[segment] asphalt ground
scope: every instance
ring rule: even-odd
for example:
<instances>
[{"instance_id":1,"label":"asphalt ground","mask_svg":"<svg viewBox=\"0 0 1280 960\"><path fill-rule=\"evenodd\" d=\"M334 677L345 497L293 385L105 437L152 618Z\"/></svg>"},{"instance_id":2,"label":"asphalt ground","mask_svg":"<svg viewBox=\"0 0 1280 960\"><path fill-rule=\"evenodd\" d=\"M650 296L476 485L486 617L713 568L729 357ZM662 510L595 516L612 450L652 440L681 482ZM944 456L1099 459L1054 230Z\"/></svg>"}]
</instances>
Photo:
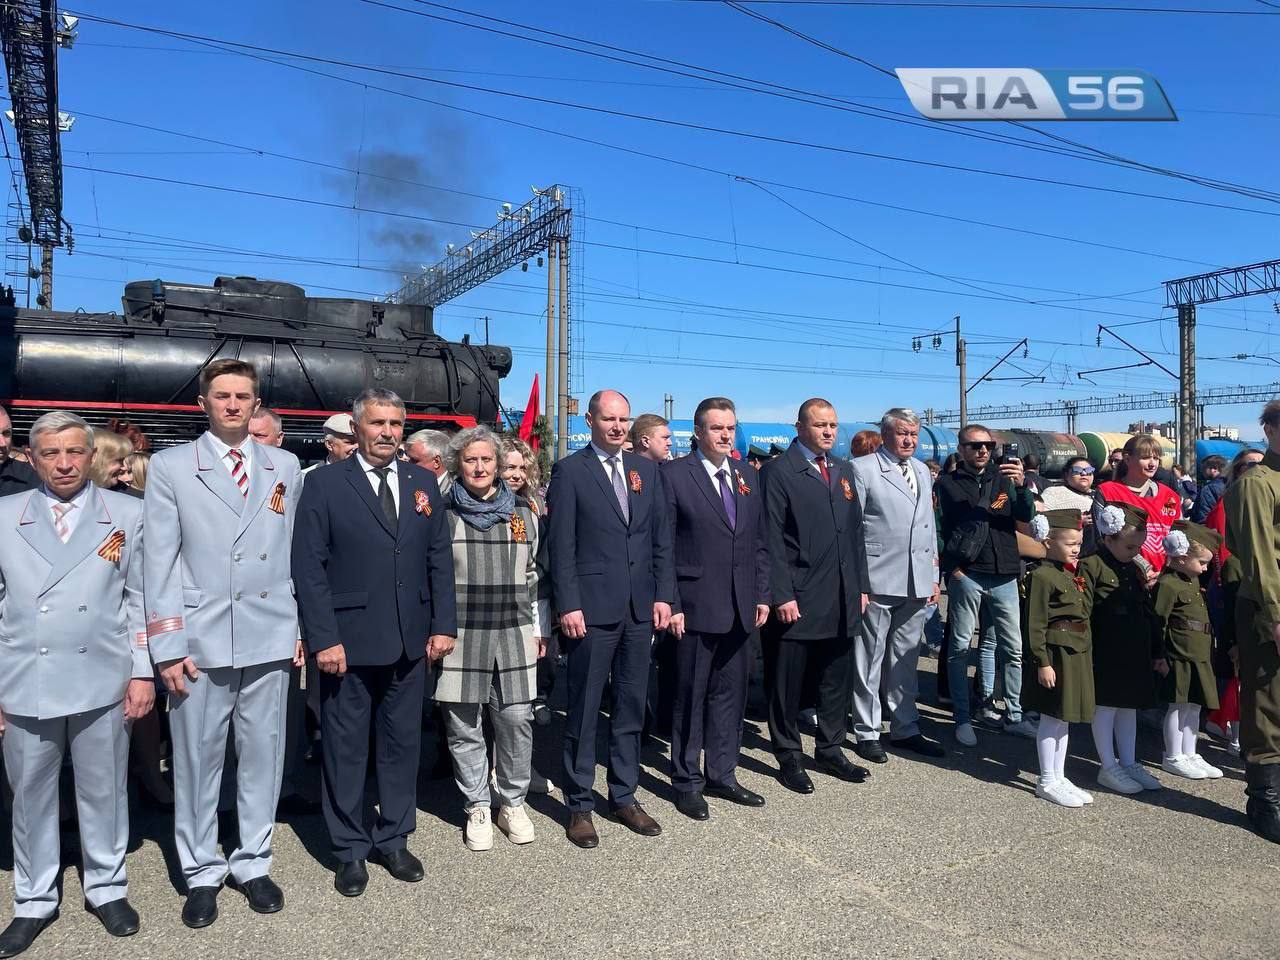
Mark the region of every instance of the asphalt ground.
<instances>
[{"instance_id":1,"label":"asphalt ground","mask_svg":"<svg viewBox=\"0 0 1280 960\"><path fill-rule=\"evenodd\" d=\"M1228 773L1222 781L1182 781L1160 771L1158 733L1140 727L1139 754L1168 788L1134 798L1095 789L1096 803L1084 809L1062 809L1034 797L1034 742L980 729L977 748L956 747L948 714L932 705L934 660L921 659L923 731L947 745L948 757L937 762L895 755L863 785L848 785L813 771L815 794L793 795L778 784L762 724L748 726L739 779L768 798L758 811L711 800L712 820L697 824L672 807L664 744L646 747L640 800L665 828L660 838L643 838L604 818L604 769L597 771L599 849L575 849L563 836L564 812L554 795L530 797L538 841L519 848L497 835L493 851L471 854L462 843L462 806L451 779L430 779L435 743L425 735L419 817L409 847L427 866L424 883L404 885L373 865L367 895L350 901L335 893L325 831L320 817L285 819L277 829L273 876L286 892L286 908L273 916L255 915L238 892L223 890L218 922L202 931L186 930L169 818L135 803L129 868L130 898L143 916L139 935L113 941L83 908L76 849L66 844L62 917L42 934L27 956L40 958L430 958L709 957L1046 958L1263 958L1280 956L1280 852L1245 829L1242 764L1206 739L1202 753ZM1097 766L1087 726L1072 725L1068 777L1093 789ZM536 767L555 776L559 722L536 732ZM6 821L0 848L0 900L12 899L12 859Z\"/></svg>"}]
</instances>

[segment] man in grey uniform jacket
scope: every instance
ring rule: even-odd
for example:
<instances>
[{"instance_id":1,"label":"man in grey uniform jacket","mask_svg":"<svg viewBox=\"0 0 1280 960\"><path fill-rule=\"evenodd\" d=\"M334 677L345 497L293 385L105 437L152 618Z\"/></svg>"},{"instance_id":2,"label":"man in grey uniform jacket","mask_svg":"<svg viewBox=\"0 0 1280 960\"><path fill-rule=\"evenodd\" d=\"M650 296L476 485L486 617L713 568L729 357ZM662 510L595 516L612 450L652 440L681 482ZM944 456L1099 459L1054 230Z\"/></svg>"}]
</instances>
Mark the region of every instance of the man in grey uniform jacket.
<instances>
[{"instance_id":1,"label":"man in grey uniform jacket","mask_svg":"<svg viewBox=\"0 0 1280 960\"><path fill-rule=\"evenodd\" d=\"M869 597L854 648L852 679L852 711L858 756L877 764L888 760L880 741L882 685L890 713L890 743L897 748L932 757L945 756L943 749L921 736L916 705L918 656L929 603L937 603L939 587L931 474L915 456L921 423L912 411L896 407L887 412L881 422L882 446L875 452L852 461L856 493L863 510L866 563L863 590Z\"/></svg>"},{"instance_id":2,"label":"man in grey uniform jacket","mask_svg":"<svg viewBox=\"0 0 1280 960\"><path fill-rule=\"evenodd\" d=\"M248 435L248 422L259 405L256 370L244 361L223 358L201 370L199 402L209 419L209 430L196 441L161 451L151 459L145 500L148 546L145 558L145 607L151 655L171 696L176 848L188 891L182 919L191 928L205 927L217 918L216 896L229 873L255 912L272 913L283 908L283 894L268 875L272 861L272 837L286 742L286 703L291 664L302 662L297 613L290 575L290 543L299 487L299 463L292 453L252 442ZM236 791L240 846L224 859L217 845L217 805L231 717L238 763Z\"/></svg>"},{"instance_id":3,"label":"man in grey uniform jacket","mask_svg":"<svg viewBox=\"0 0 1280 960\"><path fill-rule=\"evenodd\" d=\"M85 900L112 936L127 936L138 931L138 916L126 899L125 857L129 833L126 776L129 740L128 723L151 710L156 692L146 644L142 605L142 504L136 499L96 488L87 481L94 432L80 417L60 411L39 417L30 433L34 464L42 483L38 489L0 499L0 704L7 726L3 740L5 767L15 797L12 810L15 919L0 937L0 958L21 954L58 915L60 874L59 775L66 750L72 755L83 858Z\"/></svg>"}]
</instances>

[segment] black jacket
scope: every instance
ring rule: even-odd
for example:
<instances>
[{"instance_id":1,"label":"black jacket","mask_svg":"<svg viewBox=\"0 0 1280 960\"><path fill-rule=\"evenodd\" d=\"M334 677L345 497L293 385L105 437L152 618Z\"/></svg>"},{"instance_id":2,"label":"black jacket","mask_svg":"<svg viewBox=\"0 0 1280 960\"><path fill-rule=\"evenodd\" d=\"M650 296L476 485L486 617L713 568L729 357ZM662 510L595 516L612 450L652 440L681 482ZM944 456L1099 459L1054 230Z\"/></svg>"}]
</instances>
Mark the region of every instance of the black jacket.
<instances>
[{"instance_id":1,"label":"black jacket","mask_svg":"<svg viewBox=\"0 0 1280 960\"><path fill-rule=\"evenodd\" d=\"M0 465L0 497L33 490L40 486L40 480L32 467L25 462L11 458L5 459Z\"/></svg>"},{"instance_id":2,"label":"black jacket","mask_svg":"<svg viewBox=\"0 0 1280 960\"><path fill-rule=\"evenodd\" d=\"M1005 576L1017 576L1020 570L1015 521L1029 522L1035 515L1034 497L1027 488L1015 488L1011 481L998 476L998 466L992 461L982 474L975 475L962 466L952 473L941 476L935 486L942 515L942 541L947 544L958 525L966 521L987 521L989 528L988 538L976 561L962 565L944 551L941 561L944 572L948 575L959 567L969 572Z\"/></svg>"},{"instance_id":3,"label":"black jacket","mask_svg":"<svg viewBox=\"0 0 1280 960\"><path fill-rule=\"evenodd\" d=\"M815 640L837 638L842 625L849 636L855 634L861 618L861 586L865 577L865 550L862 512L854 488L853 470L848 461L828 455L829 487L795 441L786 453L765 465L761 473L767 509L767 545L770 570L770 605L777 606L795 599L799 605L800 619L787 627L774 620L775 635L787 640Z\"/></svg>"}]
</instances>

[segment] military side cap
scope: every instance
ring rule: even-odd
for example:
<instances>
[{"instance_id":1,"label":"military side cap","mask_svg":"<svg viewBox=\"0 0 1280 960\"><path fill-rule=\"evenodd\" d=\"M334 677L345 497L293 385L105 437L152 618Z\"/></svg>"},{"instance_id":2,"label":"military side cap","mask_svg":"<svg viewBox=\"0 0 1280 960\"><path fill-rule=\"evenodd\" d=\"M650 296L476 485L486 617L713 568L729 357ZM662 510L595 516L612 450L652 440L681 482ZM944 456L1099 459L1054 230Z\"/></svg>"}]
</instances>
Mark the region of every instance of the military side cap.
<instances>
[{"instance_id":1,"label":"military side cap","mask_svg":"<svg viewBox=\"0 0 1280 960\"><path fill-rule=\"evenodd\" d=\"M1184 520L1180 520L1175 522L1171 529L1175 532L1181 532L1191 541L1196 543L1213 553L1217 552L1222 545L1223 539L1219 533L1203 525Z\"/></svg>"},{"instance_id":2,"label":"military side cap","mask_svg":"<svg viewBox=\"0 0 1280 960\"><path fill-rule=\"evenodd\" d=\"M776 444L771 444L769 452L769 456L774 457L782 456L786 453L786 449Z\"/></svg>"},{"instance_id":3,"label":"military side cap","mask_svg":"<svg viewBox=\"0 0 1280 960\"><path fill-rule=\"evenodd\" d=\"M1047 522L1050 529L1060 529L1079 530L1083 528L1082 513L1079 509L1056 509L1047 511L1041 514Z\"/></svg>"},{"instance_id":4,"label":"military side cap","mask_svg":"<svg viewBox=\"0 0 1280 960\"><path fill-rule=\"evenodd\" d=\"M1121 501L1110 501L1105 505L1120 510L1124 517L1125 526L1137 528L1148 526L1149 515L1146 509L1138 505Z\"/></svg>"},{"instance_id":5,"label":"military side cap","mask_svg":"<svg viewBox=\"0 0 1280 960\"><path fill-rule=\"evenodd\" d=\"M755 444L751 444L748 449L748 456L761 459L768 459L775 455L767 450Z\"/></svg>"}]
</instances>

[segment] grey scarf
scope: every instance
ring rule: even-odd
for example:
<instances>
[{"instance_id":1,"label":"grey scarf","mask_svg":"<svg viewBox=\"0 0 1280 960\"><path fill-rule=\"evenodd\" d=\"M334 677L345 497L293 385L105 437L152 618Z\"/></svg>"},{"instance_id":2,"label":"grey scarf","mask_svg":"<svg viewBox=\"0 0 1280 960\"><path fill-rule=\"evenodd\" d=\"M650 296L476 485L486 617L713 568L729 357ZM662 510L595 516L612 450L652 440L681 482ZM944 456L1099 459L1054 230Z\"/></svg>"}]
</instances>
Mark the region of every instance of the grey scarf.
<instances>
[{"instance_id":1,"label":"grey scarf","mask_svg":"<svg viewBox=\"0 0 1280 960\"><path fill-rule=\"evenodd\" d=\"M449 495L453 508L463 522L476 529L486 531L499 523L508 522L515 510L516 504L514 494L503 480L497 480L497 492L491 499L482 501L472 496L460 480L456 479L449 489Z\"/></svg>"}]
</instances>

